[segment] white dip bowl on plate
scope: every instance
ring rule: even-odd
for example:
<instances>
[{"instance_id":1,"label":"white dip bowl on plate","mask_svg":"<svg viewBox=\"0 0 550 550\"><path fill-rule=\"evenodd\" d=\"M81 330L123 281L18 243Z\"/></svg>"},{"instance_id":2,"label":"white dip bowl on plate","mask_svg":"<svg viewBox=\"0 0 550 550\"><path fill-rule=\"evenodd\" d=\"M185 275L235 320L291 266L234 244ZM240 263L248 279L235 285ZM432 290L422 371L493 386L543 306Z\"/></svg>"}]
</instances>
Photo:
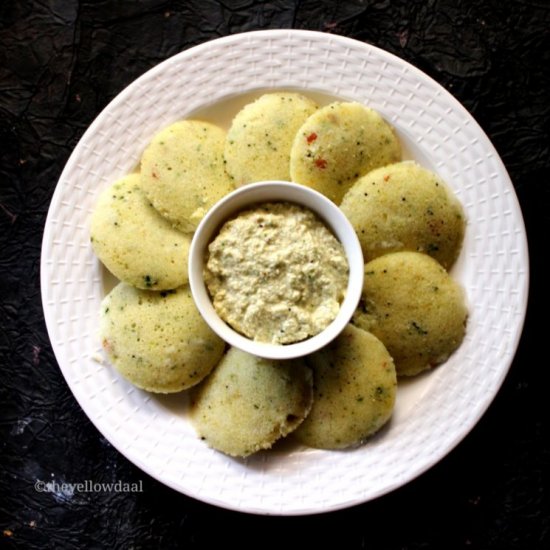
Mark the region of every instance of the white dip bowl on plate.
<instances>
[{"instance_id":1,"label":"white dip bowl on plate","mask_svg":"<svg viewBox=\"0 0 550 550\"><path fill-rule=\"evenodd\" d=\"M222 199L210 209L199 225L194 235L189 252L189 282L195 302L200 313L212 329L230 345L257 356L272 359L291 359L309 354L327 345L342 331L351 318L358 304L361 294L363 282L364 263L359 241L353 228L347 218L335 204L323 195L312 189L295 183L279 181L267 181L247 185L239 188ZM234 330L219 316L214 307L205 283L203 275L209 245L216 236L223 223L245 208L266 202L289 202L308 209L316 214L332 232L344 248L349 268L349 276L345 297L335 318L323 331L307 339L291 344L274 344L255 341Z\"/></svg>"}]
</instances>

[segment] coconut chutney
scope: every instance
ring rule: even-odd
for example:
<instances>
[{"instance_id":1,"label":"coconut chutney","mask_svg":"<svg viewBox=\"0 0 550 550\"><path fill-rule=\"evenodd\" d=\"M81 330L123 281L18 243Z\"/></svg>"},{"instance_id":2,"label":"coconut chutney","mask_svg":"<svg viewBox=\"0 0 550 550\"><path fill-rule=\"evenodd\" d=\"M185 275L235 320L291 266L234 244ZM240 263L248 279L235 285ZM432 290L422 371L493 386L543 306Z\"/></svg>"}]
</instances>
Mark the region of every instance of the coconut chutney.
<instances>
[{"instance_id":1,"label":"coconut chutney","mask_svg":"<svg viewBox=\"0 0 550 550\"><path fill-rule=\"evenodd\" d=\"M255 341L279 344L287 344L300 341L319 333L331 323L337 315L345 294L348 282L349 268L343 246L320 219L308 209L285 201L261 204L240 212L236 217L226 222L209 246L204 275L205 282L218 315L234 329Z\"/></svg>"}]
</instances>

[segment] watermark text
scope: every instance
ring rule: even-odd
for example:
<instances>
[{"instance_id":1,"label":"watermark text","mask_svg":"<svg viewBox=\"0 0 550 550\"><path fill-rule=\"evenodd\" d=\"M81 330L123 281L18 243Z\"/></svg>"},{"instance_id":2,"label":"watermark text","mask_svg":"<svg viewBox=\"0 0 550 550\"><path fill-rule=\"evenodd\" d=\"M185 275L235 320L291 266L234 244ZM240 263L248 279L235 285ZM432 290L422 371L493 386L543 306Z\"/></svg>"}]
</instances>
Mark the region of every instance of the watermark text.
<instances>
[{"instance_id":1,"label":"watermark text","mask_svg":"<svg viewBox=\"0 0 550 550\"><path fill-rule=\"evenodd\" d=\"M51 493L68 495L72 495L76 493L90 493L105 492L128 493L139 493L143 492L142 480L132 483L119 481L111 482L97 482L88 479L77 483L60 482L53 480L46 481L36 480L34 487L37 492L44 493Z\"/></svg>"}]
</instances>

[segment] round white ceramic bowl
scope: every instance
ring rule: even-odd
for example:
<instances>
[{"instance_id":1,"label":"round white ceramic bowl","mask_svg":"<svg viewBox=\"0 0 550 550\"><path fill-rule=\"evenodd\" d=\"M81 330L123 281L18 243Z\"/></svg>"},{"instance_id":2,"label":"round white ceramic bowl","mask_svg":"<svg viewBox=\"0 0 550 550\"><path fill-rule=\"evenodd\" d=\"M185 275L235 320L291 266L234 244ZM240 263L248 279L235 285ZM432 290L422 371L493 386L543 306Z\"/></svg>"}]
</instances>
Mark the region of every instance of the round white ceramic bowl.
<instances>
[{"instance_id":1,"label":"round white ceramic bowl","mask_svg":"<svg viewBox=\"0 0 550 550\"><path fill-rule=\"evenodd\" d=\"M331 201L321 194L307 187L294 183L278 181L266 181L243 186L225 197L210 209L197 228L190 247L189 258L189 282L196 305L203 317L212 329L229 344L254 355L272 359L288 359L307 355L326 345L340 333L349 321L358 304L362 289L364 265L360 244L352 226L340 209ZM214 308L203 278L203 272L208 245L215 237L224 222L231 218L244 208L254 204L283 201L300 205L313 211L331 230L344 247L349 266L349 277L345 298L335 319L320 333L302 341L285 345L258 342L242 335L229 326L217 313Z\"/></svg>"}]
</instances>

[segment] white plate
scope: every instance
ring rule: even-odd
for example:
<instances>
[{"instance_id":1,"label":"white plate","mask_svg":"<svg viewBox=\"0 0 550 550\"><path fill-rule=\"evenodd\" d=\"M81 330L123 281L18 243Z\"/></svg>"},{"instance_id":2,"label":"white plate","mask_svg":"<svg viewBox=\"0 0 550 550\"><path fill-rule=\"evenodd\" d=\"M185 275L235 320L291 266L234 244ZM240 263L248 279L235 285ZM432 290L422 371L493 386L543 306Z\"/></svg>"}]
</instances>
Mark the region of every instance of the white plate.
<instances>
[{"instance_id":1,"label":"white plate","mask_svg":"<svg viewBox=\"0 0 550 550\"><path fill-rule=\"evenodd\" d=\"M461 105L439 85L403 60L374 47L343 37L307 31L275 30L246 33L215 40L182 52L149 71L118 95L89 127L67 163L54 194L45 228L41 259L42 297L48 331L60 368L81 407L104 436L133 463L168 486L193 497L226 508L264 514L305 514L338 509L372 499L406 483L440 460L470 431L495 396L513 359L524 320L528 287L528 262L525 230L514 190L502 162L485 134ZM238 106L263 89L300 89L324 99L333 96L365 103L381 112L397 129L408 156L440 174L454 190L467 211L468 223L464 248L452 275L466 288L470 310L467 336L461 347L444 366L400 385L395 413L390 425L360 449L334 453L285 444L244 461L231 459L206 447L196 436L186 417L186 400L182 395L159 397L137 390L119 377L112 367L93 360L100 349L97 334L99 305L109 283L89 244L88 220L99 191L135 167L145 146L156 131L175 120L202 114L215 120L230 117Z\"/></svg>"}]
</instances>

